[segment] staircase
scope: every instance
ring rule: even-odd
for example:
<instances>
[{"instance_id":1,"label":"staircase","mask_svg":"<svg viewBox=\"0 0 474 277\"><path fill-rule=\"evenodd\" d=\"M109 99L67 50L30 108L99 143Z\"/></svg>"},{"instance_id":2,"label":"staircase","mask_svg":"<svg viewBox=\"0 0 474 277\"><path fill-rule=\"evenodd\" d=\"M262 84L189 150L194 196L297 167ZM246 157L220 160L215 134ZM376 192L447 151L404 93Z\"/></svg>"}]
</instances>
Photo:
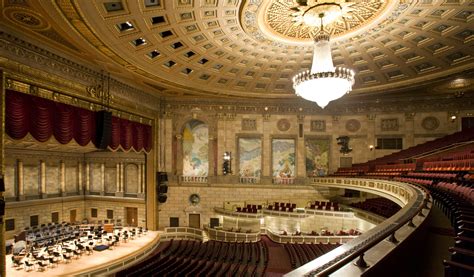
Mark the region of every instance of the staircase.
<instances>
[{"instance_id":1,"label":"staircase","mask_svg":"<svg viewBox=\"0 0 474 277\"><path fill-rule=\"evenodd\" d=\"M208 232L206 230L202 230L202 241L203 243L209 241L209 239Z\"/></svg>"}]
</instances>

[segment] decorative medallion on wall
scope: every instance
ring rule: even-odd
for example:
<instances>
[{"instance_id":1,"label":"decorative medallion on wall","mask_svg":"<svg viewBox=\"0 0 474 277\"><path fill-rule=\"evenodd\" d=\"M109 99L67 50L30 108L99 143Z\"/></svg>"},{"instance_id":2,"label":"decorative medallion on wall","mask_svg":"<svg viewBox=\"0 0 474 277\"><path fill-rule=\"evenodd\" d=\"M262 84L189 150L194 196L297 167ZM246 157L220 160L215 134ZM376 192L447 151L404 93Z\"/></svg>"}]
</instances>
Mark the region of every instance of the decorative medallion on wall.
<instances>
[{"instance_id":1,"label":"decorative medallion on wall","mask_svg":"<svg viewBox=\"0 0 474 277\"><path fill-rule=\"evenodd\" d=\"M440 123L438 119L436 117L432 116L427 116L429 117L425 117L422 121L422 124L421 124L424 129L430 131L436 130L439 127Z\"/></svg>"},{"instance_id":2,"label":"decorative medallion on wall","mask_svg":"<svg viewBox=\"0 0 474 277\"><path fill-rule=\"evenodd\" d=\"M322 132L326 131L326 127L325 120L313 120L311 121L310 130L313 131L317 131Z\"/></svg>"},{"instance_id":3,"label":"decorative medallion on wall","mask_svg":"<svg viewBox=\"0 0 474 277\"><path fill-rule=\"evenodd\" d=\"M381 130L384 131L398 131L399 129L399 125L398 118L392 118L390 119L382 119L381 122Z\"/></svg>"},{"instance_id":4,"label":"decorative medallion on wall","mask_svg":"<svg viewBox=\"0 0 474 277\"><path fill-rule=\"evenodd\" d=\"M345 126L347 131L354 132L358 131L359 130L361 126L360 121L359 121L355 119L351 119L347 121Z\"/></svg>"},{"instance_id":5,"label":"decorative medallion on wall","mask_svg":"<svg viewBox=\"0 0 474 277\"><path fill-rule=\"evenodd\" d=\"M288 119L280 119L277 123L277 127L279 131L286 131L290 128L291 124Z\"/></svg>"},{"instance_id":6,"label":"decorative medallion on wall","mask_svg":"<svg viewBox=\"0 0 474 277\"><path fill-rule=\"evenodd\" d=\"M198 205L200 202L200 196L197 194L191 194L189 197L189 202L193 205Z\"/></svg>"},{"instance_id":7,"label":"decorative medallion on wall","mask_svg":"<svg viewBox=\"0 0 474 277\"><path fill-rule=\"evenodd\" d=\"M250 131L257 130L256 121L255 119L242 119L241 126L242 130L245 131Z\"/></svg>"}]
</instances>

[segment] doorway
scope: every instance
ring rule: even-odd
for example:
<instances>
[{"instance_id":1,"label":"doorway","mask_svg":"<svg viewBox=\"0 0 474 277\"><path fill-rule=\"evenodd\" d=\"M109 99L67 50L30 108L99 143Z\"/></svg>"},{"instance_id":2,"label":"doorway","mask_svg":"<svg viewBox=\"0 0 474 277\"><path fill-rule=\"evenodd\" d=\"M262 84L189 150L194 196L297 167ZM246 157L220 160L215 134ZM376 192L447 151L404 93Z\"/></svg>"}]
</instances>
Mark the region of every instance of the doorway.
<instances>
[{"instance_id":1,"label":"doorway","mask_svg":"<svg viewBox=\"0 0 474 277\"><path fill-rule=\"evenodd\" d=\"M200 227L200 214L189 214L189 227L195 228L199 229Z\"/></svg>"},{"instance_id":2,"label":"doorway","mask_svg":"<svg viewBox=\"0 0 474 277\"><path fill-rule=\"evenodd\" d=\"M76 218L77 214L76 210L70 210L70 223L74 223L76 222Z\"/></svg>"},{"instance_id":3,"label":"doorway","mask_svg":"<svg viewBox=\"0 0 474 277\"><path fill-rule=\"evenodd\" d=\"M137 227L138 219L138 208L130 207L126 207L125 210L126 222L127 226L136 227Z\"/></svg>"}]
</instances>

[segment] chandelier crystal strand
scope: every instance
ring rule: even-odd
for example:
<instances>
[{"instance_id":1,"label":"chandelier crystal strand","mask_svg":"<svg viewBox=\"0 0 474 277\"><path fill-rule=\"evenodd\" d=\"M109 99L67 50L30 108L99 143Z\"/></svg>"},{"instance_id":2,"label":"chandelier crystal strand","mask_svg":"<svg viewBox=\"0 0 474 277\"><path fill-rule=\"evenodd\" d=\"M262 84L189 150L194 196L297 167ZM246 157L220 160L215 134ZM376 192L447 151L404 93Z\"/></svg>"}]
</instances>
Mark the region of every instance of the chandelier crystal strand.
<instances>
[{"instance_id":1,"label":"chandelier crystal strand","mask_svg":"<svg viewBox=\"0 0 474 277\"><path fill-rule=\"evenodd\" d=\"M350 69L342 67L334 67L332 59L330 44L330 38L329 34L325 32L322 23L322 19L323 15L320 15L321 19L321 27L319 32L315 38L312 65L311 70L307 70L297 74L293 78L293 87L297 95L305 99L317 103L322 109L331 101L339 98L351 91L354 80L355 73Z\"/></svg>"}]
</instances>

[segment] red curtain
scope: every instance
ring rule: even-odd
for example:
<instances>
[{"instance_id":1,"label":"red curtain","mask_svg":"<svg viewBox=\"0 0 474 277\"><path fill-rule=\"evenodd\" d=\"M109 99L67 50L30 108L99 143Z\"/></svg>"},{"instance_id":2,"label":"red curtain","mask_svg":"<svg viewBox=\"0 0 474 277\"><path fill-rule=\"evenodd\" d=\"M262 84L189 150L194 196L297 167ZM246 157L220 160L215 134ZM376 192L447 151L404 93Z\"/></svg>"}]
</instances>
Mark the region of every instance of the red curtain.
<instances>
[{"instance_id":1,"label":"red curtain","mask_svg":"<svg viewBox=\"0 0 474 277\"><path fill-rule=\"evenodd\" d=\"M30 102L28 96L24 94L20 93L13 93L7 90L6 97L6 120L5 124L6 132L11 138L16 139L21 139L25 137L28 133L30 129L29 122L30 124Z\"/></svg>"},{"instance_id":2,"label":"red curtain","mask_svg":"<svg viewBox=\"0 0 474 277\"><path fill-rule=\"evenodd\" d=\"M13 91L6 90L6 132L12 139L22 139L29 133L37 140L41 142L46 142L53 135L59 143L64 144L69 143L74 138L79 145L84 146L96 140L96 112L60 103L54 102L50 100ZM151 126L115 117L112 117L111 141L109 147L114 150L120 147L128 152L132 147L136 151L150 151L152 147L152 132Z\"/></svg>"}]
</instances>

